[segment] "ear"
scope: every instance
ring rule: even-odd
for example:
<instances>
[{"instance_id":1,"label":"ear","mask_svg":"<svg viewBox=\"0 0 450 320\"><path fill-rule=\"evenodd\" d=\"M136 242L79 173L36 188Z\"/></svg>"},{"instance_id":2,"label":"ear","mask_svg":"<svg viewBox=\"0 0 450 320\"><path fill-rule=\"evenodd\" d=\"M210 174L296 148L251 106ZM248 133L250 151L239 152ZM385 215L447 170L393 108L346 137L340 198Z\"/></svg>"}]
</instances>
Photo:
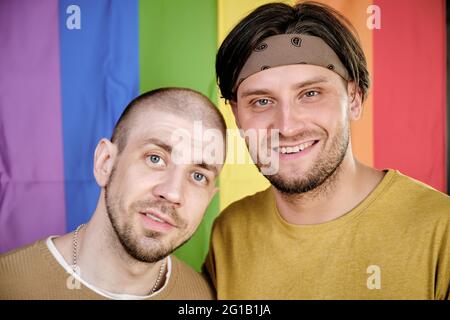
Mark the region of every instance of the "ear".
<instances>
[{"instance_id":1,"label":"ear","mask_svg":"<svg viewBox=\"0 0 450 320\"><path fill-rule=\"evenodd\" d=\"M362 93L360 89L356 84L354 81L350 81L347 86L347 90L349 101L349 115L351 120L358 120L361 118L363 109L362 100Z\"/></svg>"},{"instance_id":2,"label":"ear","mask_svg":"<svg viewBox=\"0 0 450 320\"><path fill-rule=\"evenodd\" d=\"M99 186L102 187L106 186L115 163L117 155L117 146L107 139L103 138L99 142L95 150L94 159L94 175Z\"/></svg>"},{"instance_id":3,"label":"ear","mask_svg":"<svg viewBox=\"0 0 450 320\"><path fill-rule=\"evenodd\" d=\"M238 109L237 102L235 101L230 100L229 102L231 106L232 111L235 119L235 122L238 128L241 128L239 121L238 114Z\"/></svg>"}]
</instances>

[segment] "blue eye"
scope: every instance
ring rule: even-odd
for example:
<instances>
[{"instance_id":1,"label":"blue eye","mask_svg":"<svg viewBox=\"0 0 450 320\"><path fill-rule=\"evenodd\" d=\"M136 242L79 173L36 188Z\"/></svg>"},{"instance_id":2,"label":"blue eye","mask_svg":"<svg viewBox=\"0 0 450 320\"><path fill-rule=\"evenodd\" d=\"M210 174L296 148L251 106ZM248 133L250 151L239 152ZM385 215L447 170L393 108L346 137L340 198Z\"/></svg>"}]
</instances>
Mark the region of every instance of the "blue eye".
<instances>
[{"instance_id":1,"label":"blue eye","mask_svg":"<svg viewBox=\"0 0 450 320\"><path fill-rule=\"evenodd\" d=\"M312 91L314 90L310 91L309 91L305 93L305 96L308 97L313 97L318 95L319 93L316 91Z\"/></svg>"},{"instance_id":2,"label":"blue eye","mask_svg":"<svg viewBox=\"0 0 450 320\"><path fill-rule=\"evenodd\" d=\"M203 180L207 178L204 175L197 172L196 172L192 174L194 175L193 176L194 180L201 182Z\"/></svg>"},{"instance_id":3,"label":"blue eye","mask_svg":"<svg viewBox=\"0 0 450 320\"><path fill-rule=\"evenodd\" d=\"M157 168L162 168L166 166L166 163L163 157L156 154L151 154L147 156L146 160L148 164L152 167Z\"/></svg>"},{"instance_id":4,"label":"blue eye","mask_svg":"<svg viewBox=\"0 0 450 320\"><path fill-rule=\"evenodd\" d=\"M260 99L256 100L256 104L260 106L264 106L268 105L269 101L269 99L263 98L264 99Z\"/></svg>"},{"instance_id":5,"label":"blue eye","mask_svg":"<svg viewBox=\"0 0 450 320\"><path fill-rule=\"evenodd\" d=\"M161 159L162 158L156 155L150 155L149 158L152 163L158 164L160 161Z\"/></svg>"}]
</instances>

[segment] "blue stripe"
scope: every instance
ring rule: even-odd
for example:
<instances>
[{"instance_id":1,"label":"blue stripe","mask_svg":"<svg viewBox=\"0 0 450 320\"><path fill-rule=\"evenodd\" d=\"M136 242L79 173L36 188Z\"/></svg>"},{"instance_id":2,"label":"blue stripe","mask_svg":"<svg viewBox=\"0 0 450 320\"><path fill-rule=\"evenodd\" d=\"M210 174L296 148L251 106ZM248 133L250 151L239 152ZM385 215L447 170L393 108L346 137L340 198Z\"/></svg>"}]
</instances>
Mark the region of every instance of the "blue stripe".
<instances>
[{"instance_id":1,"label":"blue stripe","mask_svg":"<svg viewBox=\"0 0 450 320\"><path fill-rule=\"evenodd\" d=\"M93 156L96 145L102 137L110 137L115 123L128 102L139 93L138 12L138 0L125 1L59 0L59 16L61 63L62 114L63 127L65 194L67 218L67 232L90 218L96 207L100 189L94 180L93 171ZM80 8L80 29L69 29L66 24L67 19L71 20L67 8L74 4Z\"/></svg>"}]
</instances>

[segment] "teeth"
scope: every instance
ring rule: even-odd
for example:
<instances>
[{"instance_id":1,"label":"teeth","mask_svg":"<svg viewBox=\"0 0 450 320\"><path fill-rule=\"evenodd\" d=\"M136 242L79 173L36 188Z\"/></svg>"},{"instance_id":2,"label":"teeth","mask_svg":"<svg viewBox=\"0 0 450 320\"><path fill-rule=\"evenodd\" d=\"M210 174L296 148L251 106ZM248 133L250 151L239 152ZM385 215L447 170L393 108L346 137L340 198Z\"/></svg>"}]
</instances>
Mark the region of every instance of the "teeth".
<instances>
[{"instance_id":1,"label":"teeth","mask_svg":"<svg viewBox=\"0 0 450 320\"><path fill-rule=\"evenodd\" d=\"M162 220L155 216L149 213L145 215L147 216L147 217L152 219L158 222L163 223L166 221Z\"/></svg>"},{"instance_id":2,"label":"teeth","mask_svg":"<svg viewBox=\"0 0 450 320\"><path fill-rule=\"evenodd\" d=\"M302 151L313 144L315 142L311 141L310 142L304 143L299 146L299 149Z\"/></svg>"},{"instance_id":3,"label":"teeth","mask_svg":"<svg viewBox=\"0 0 450 320\"><path fill-rule=\"evenodd\" d=\"M303 143L297 146L291 147L286 147L276 148L276 151L279 152L284 153L282 154L296 153L300 151L302 151L310 146L315 142L313 141L308 141L310 142Z\"/></svg>"}]
</instances>

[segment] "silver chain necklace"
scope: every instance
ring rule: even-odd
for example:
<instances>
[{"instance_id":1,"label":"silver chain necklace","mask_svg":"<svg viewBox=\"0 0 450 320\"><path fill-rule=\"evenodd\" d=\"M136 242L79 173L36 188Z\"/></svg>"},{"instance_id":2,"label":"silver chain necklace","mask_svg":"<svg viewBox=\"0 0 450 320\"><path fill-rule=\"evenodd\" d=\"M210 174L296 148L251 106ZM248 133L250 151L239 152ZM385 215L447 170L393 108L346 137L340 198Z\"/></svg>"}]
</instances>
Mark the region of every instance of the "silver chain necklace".
<instances>
[{"instance_id":1,"label":"silver chain necklace","mask_svg":"<svg viewBox=\"0 0 450 320\"><path fill-rule=\"evenodd\" d=\"M73 272L79 275L77 262L79 254L78 245L79 247L79 233L80 229L86 225L82 224L78 226L73 235L73 250L72 264ZM150 293L151 294L153 294L158 288L161 280L164 274L166 267L166 260L164 259L161 264L161 265L158 276L154 285Z\"/></svg>"}]
</instances>

